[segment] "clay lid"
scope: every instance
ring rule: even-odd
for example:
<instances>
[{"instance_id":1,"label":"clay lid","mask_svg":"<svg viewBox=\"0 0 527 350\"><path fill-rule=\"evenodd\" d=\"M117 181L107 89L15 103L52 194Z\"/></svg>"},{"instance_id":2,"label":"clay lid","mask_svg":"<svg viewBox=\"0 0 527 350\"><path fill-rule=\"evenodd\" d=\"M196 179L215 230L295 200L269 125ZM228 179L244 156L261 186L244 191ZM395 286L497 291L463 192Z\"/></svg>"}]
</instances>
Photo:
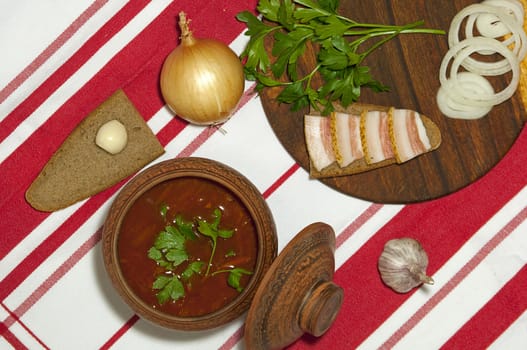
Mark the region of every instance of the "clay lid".
<instances>
[{"instance_id":1,"label":"clay lid","mask_svg":"<svg viewBox=\"0 0 527 350\"><path fill-rule=\"evenodd\" d=\"M343 298L343 290L332 282L335 266L334 256L335 246L335 234L332 228L324 223L313 223L302 230L298 235L293 238L273 263L263 278L257 290L247 316L244 336L247 348L252 350L265 349L280 349L292 343L306 333L316 336L322 335L332 324L341 306Z\"/></svg>"}]
</instances>

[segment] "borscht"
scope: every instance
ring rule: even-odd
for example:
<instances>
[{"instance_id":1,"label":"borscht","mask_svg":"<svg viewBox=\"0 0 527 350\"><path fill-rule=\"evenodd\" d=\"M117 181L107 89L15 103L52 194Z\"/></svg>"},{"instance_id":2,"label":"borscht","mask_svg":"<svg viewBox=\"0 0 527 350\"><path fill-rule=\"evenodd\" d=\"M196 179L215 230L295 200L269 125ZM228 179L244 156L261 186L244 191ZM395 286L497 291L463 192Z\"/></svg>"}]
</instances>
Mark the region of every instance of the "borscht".
<instances>
[{"instance_id":1,"label":"borscht","mask_svg":"<svg viewBox=\"0 0 527 350\"><path fill-rule=\"evenodd\" d=\"M156 185L139 196L130 207L122 222L117 246L120 269L131 290L148 305L162 312L179 317L195 317L205 315L220 309L234 300L249 282L256 267L258 242L255 225L249 212L237 196L221 185L206 178L187 176L165 181Z\"/></svg>"}]
</instances>

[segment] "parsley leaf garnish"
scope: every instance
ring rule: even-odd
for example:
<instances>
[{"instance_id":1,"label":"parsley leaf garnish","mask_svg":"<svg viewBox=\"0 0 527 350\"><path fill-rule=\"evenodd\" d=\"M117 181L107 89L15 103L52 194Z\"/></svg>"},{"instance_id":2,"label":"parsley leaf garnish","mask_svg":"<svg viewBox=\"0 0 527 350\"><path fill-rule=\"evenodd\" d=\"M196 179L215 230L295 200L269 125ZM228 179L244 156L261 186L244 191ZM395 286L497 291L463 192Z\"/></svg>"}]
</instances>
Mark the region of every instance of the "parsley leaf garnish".
<instances>
[{"instance_id":1,"label":"parsley leaf garnish","mask_svg":"<svg viewBox=\"0 0 527 350\"><path fill-rule=\"evenodd\" d=\"M243 289L240 284L240 280L243 274L244 275L250 275L254 274L250 271L246 270L242 268L233 268L229 273L228 280L228 284L239 292L241 292Z\"/></svg>"},{"instance_id":2,"label":"parsley leaf garnish","mask_svg":"<svg viewBox=\"0 0 527 350\"><path fill-rule=\"evenodd\" d=\"M193 222L188 221L190 222L185 221L181 215L177 215L174 220L174 222L178 228L180 233L187 239L188 239L192 240L196 238L196 236L194 232L194 227Z\"/></svg>"},{"instance_id":3,"label":"parsley leaf garnish","mask_svg":"<svg viewBox=\"0 0 527 350\"><path fill-rule=\"evenodd\" d=\"M192 276L202 274L204 262L195 257L190 257L186 249L186 242L197 238L198 233L212 240L212 251L203 277L209 276L215 254L218 238L228 239L233 236L234 230L220 228L222 213L218 207L213 210L211 222L201 218L196 218L192 221L187 221L180 215L176 215L172 221L155 238L152 246L147 253L148 257L156 262L158 266L164 268L164 273L157 276L153 283L152 288L157 291L156 296L160 306L170 300L176 301L185 296L185 288L190 289ZM235 267L231 270L216 271L210 275L222 272L229 272L227 279L229 285L239 291L244 290L240 285L241 275L249 275L253 273L244 269ZM169 208L166 204L159 211L165 222L168 222L168 214ZM225 254L225 258L237 256L235 251L231 250ZM181 266L178 270L182 273L176 273L176 269Z\"/></svg>"},{"instance_id":4,"label":"parsley leaf garnish","mask_svg":"<svg viewBox=\"0 0 527 350\"><path fill-rule=\"evenodd\" d=\"M254 273L252 272L242 268L231 268L233 269L225 270L220 270L216 271L211 275L215 275L221 273L229 273L227 280L228 284L239 292L243 291L243 287L240 284L241 277L244 275L251 275Z\"/></svg>"},{"instance_id":5,"label":"parsley leaf garnish","mask_svg":"<svg viewBox=\"0 0 527 350\"><path fill-rule=\"evenodd\" d=\"M219 228L219 224L221 219L222 213L220 209L216 208L213 214L213 221L210 223L205 220L198 220L198 231L202 234L208 237L212 240L213 245L212 250L207 268L205 275L209 274L212 263L215 253L217 245L217 241L218 237L225 238L231 238L234 232L233 230L225 230Z\"/></svg>"},{"instance_id":6,"label":"parsley leaf garnish","mask_svg":"<svg viewBox=\"0 0 527 350\"><path fill-rule=\"evenodd\" d=\"M191 263L190 263L181 275L181 278L188 281L194 274L199 274L204 264L203 262L199 261L195 261Z\"/></svg>"},{"instance_id":7,"label":"parsley leaf garnish","mask_svg":"<svg viewBox=\"0 0 527 350\"><path fill-rule=\"evenodd\" d=\"M244 70L247 79L257 81L256 89L260 92L263 88L280 86L284 87L277 98L278 102L290 104L293 111L309 106L328 114L333 110L333 102L338 101L345 107L359 99L362 86L378 92L386 91L390 89L372 77L368 68L362 64L365 58L376 49L399 34L410 33L444 34L442 30L421 28L424 22L420 21L400 26L364 23L360 23L337 13L339 0L259 0L257 10L261 14L262 20L249 11L244 11L237 14L236 18L248 26L245 35L249 36L249 41L240 58L245 60ZM318 48L317 61L311 72L302 75L297 66L299 58L303 56L309 44ZM272 36L273 42L271 50L272 60L265 47L265 41L268 36ZM323 81L321 87L314 87L313 80L317 73ZM361 51L362 44L376 40ZM267 24L263 20L271 22Z\"/></svg>"},{"instance_id":8,"label":"parsley leaf garnish","mask_svg":"<svg viewBox=\"0 0 527 350\"><path fill-rule=\"evenodd\" d=\"M156 278L153 284L153 289L160 290L156 295L158 301L161 305L170 299L177 300L185 295L184 287L182 283L176 275L170 276L161 275Z\"/></svg>"},{"instance_id":9,"label":"parsley leaf garnish","mask_svg":"<svg viewBox=\"0 0 527 350\"><path fill-rule=\"evenodd\" d=\"M160 213L163 219L166 221L167 214L169 209L169 206L167 204L163 204L160 209Z\"/></svg>"},{"instance_id":10,"label":"parsley leaf garnish","mask_svg":"<svg viewBox=\"0 0 527 350\"><path fill-rule=\"evenodd\" d=\"M171 225L166 226L164 230L158 233L154 241L154 245L148 250L148 257L153 260L168 273L157 276L152 286L153 290L159 290L156 295L158 301L161 305L170 299L177 300L185 295L184 287L179 276L173 273L173 270L180 265L189 260L185 245L186 240L193 239L188 233L189 225L192 227L192 222L186 222L180 217L176 217L175 226ZM202 265L196 264L196 262L191 262L182 274L187 281L194 273L199 273ZM161 215L166 219L167 212L164 208L169 208L164 205L161 211ZM194 237L196 236L190 231Z\"/></svg>"}]
</instances>

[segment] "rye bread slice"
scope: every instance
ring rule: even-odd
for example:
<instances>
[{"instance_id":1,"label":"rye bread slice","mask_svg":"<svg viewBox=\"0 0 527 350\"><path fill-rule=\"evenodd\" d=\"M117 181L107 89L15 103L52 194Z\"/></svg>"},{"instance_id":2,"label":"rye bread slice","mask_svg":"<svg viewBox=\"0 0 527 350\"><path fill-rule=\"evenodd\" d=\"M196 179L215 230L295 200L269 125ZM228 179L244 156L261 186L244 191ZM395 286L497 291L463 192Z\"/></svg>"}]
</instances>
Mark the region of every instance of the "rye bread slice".
<instances>
[{"instance_id":1,"label":"rye bread slice","mask_svg":"<svg viewBox=\"0 0 527 350\"><path fill-rule=\"evenodd\" d=\"M365 157L353 162L345 167L340 167L337 162L335 162L329 166L319 171L311 164L309 172L311 178L325 178L351 175L373 170L394 164L398 164L396 158L391 158L372 164L367 164ZM366 112L375 110L389 112L391 107L387 106L382 106L370 104L355 103L345 108L335 103L335 111L340 112L358 115L362 115ZM432 151L438 148L441 142L441 133L439 127L430 119L424 115L420 114L422 120L428 136L430 140L431 148L427 153ZM312 115L317 115L317 113L314 109L309 113Z\"/></svg>"},{"instance_id":2,"label":"rye bread slice","mask_svg":"<svg viewBox=\"0 0 527 350\"><path fill-rule=\"evenodd\" d=\"M122 90L118 90L80 122L54 154L28 189L25 196L29 204L37 210L49 212L59 210L100 192L108 188L136 172L165 152L163 148L140 114ZM115 119L122 123L126 128L128 139L126 146L120 153L113 155L100 148L94 143L98 129L107 122Z\"/></svg>"}]
</instances>

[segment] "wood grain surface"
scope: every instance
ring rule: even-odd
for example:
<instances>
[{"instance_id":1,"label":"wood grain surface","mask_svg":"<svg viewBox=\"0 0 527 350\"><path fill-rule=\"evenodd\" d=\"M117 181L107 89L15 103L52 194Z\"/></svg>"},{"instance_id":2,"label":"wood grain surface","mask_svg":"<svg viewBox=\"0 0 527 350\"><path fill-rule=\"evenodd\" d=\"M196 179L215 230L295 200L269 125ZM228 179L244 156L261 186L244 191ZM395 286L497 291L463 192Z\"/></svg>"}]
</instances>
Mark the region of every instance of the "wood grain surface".
<instances>
[{"instance_id":1,"label":"wood grain surface","mask_svg":"<svg viewBox=\"0 0 527 350\"><path fill-rule=\"evenodd\" d=\"M441 61L448 48L447 35L405 34L389 42L369 56L365 62L370 68L373 76L391 88L390 92L375 93L363 88L359 102L413 109L429 117L440 127L443 140L439 149L401 165L395 165L350 176L330 178L319 180L334 189L358 198L381 203L409 203L429 200L452 193L470 184L485 174L501 160L517 138L527 118L518 92L509 100L497 106L485 118L469 121L447 118L439 111L435 99L439 84L438 72ZM457 12L474 1L431 0L367 1L359 2L342 0L340 6L340 13L360 22L365 22L401 25L423 19L426 27L448 31L451 20ZM291 112L289 105L276 103L276 97L279 91L274 87L262 91L261 100L268 119L276 135L285 148L304 169L309 170L309 161L303 133L303 117L309 110ZM510 77L506 75L492 81L497 91L505 87ZM310 59L306 58L301 65L310 70Z\"/></svg>"}]
</instances>

